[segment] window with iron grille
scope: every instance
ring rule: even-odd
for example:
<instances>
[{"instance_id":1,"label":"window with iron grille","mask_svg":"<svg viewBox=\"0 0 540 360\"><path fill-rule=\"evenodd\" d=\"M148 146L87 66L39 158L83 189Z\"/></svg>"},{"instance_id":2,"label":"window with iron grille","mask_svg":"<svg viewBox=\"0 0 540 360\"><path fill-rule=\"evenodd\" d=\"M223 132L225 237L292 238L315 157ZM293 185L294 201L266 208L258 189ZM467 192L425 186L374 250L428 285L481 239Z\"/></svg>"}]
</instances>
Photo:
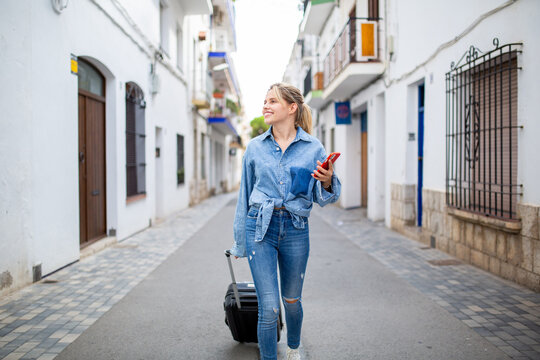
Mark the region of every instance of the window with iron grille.
<instances>
[{"instance_id":1,"label":"window with iron grille","mask_svg":"<svg viewBox=\"0 0 540 360\"><path fill-rule=\"evenodd\" d=\"M521 51L521 44L509 44L499 47L498 40L494 39L495 49L480 56L477 48L471 47L461 60L467 59L463 65L452 66L452 70L446 74L446 200L448 206L492 217L508 220L516 220L516 205L522 192L522 185L517 182L518 131L517 116L517 95L518 55Z\"/></svg>"},{"instance_id":2,"label":"window with iron grille","mask_svg":"<svg viewBox=\"0 0 540 360\"><path fill-rule=\"evenodd\" d=\"M146 167L145 156L145 110L146 104L144 99L144 95L141 88L133 82L128 82L126 85L126 163L127 197L146 193L145 188L145 171Z\"/></svg>"},{"instance_id":3,"label":"window with iron grille","mask_svg":"<svg viewBox=\"0 0 540 360\"><path fill-rule=\"evenodd\" d=\"M184 154L184 136L180 135L177 135L177 185L184 184L185 180Z\"/></svg>"}]
</instances>

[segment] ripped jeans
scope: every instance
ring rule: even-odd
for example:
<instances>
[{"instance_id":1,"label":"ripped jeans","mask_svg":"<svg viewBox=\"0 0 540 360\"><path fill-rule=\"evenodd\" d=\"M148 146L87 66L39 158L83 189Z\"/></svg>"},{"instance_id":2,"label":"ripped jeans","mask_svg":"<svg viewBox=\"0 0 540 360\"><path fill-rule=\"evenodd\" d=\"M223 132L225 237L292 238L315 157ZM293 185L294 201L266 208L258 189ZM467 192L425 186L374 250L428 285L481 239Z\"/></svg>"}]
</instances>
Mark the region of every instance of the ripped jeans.
<instances>
[{"instance_id":1,"label":"ripped jeans","mask_svg":"<svg viewBox=\"0 0 540 360\"><path fill-rule=\"evenodd\" d=\"M269 227L263 240L258 242L254 241L257 217L257 209L251 208L246 219L246 247L248 259L258 298L258 325L257 330L259 346L262 360L275 360L277 356L277 328L280 305L280 297L278 285L277 266L279 264L280 279L287 330L287 342L289 347L294 349L299 347L303 314L301 296L304 278L309 252L309 235L308 224L302 229L296 229L293 225L290 213L285 210L274 210L272 216Z\"/></svg>"}]
</instances>

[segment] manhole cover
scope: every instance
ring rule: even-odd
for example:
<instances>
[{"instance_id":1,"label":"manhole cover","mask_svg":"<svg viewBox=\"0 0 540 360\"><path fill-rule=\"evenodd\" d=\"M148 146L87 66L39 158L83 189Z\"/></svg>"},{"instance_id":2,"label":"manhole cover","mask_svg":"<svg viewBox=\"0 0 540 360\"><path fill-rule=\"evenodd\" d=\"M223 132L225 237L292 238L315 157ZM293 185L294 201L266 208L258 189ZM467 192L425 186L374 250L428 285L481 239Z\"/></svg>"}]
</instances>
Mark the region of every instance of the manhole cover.
<instances>
[{"instance_id":1,"label":"manhole cover","mask_svg":"<svg viewBox=\"0 0 540 360\"><path fill-rule=\"evenodd\" d=\"M433 260L427 261L431 264L435 266L446 266L459 265L463 264L458 260L452 259L445 259L441 260Z\"/></svg>"}]
</instances>

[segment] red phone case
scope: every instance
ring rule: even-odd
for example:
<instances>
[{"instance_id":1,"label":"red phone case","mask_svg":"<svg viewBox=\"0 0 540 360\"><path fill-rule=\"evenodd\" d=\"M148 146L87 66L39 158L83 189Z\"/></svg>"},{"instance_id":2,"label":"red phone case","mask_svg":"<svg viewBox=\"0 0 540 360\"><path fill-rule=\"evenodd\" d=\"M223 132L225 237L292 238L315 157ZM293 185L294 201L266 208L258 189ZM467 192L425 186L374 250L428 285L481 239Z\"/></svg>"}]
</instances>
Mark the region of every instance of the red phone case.
<instances>
[{"instance_id":1,"label":"red phone case","mask_svg":"<svg viewBox=\"0 0 540 360\"><path fill-rule=\"evenodd\" d=\"M325 169L328 169L328 162L331 161L333 165L338 158L342 154L338 152L334 152L330 154L321 166Z\"/></svg>"}]
</instances>

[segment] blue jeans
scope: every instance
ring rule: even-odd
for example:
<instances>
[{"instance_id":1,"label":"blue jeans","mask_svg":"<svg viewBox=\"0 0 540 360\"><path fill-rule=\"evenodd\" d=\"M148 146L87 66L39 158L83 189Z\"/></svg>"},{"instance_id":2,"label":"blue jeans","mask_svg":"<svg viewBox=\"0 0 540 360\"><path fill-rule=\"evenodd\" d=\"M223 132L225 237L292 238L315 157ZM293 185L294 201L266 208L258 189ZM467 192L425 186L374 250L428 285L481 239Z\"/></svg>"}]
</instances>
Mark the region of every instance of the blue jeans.
<instances>
[{"instance_id":1,"label":"blue jeans","mask_svg":"<svg viewBox=\"0 0 540 360\"><path fill-rule=\"evenodd\" d=\"M299 347L303 314L301 296L306 267L309 254L309 231L307 226L302 229L297 229L293 226L291 215L285 210L274 210L267 232L263 240L258 242L254 242L258 208L252 207L248 212L246 223L246 247L248 259L258 298L258 325L257 330L259 346L262 360L275 360L277 356L277 328L280 305L280 297L278 284L277 267L279 263L280 278L287 331L287 342L289 347L294 349Z\"/></svg>"}]
</instances>

